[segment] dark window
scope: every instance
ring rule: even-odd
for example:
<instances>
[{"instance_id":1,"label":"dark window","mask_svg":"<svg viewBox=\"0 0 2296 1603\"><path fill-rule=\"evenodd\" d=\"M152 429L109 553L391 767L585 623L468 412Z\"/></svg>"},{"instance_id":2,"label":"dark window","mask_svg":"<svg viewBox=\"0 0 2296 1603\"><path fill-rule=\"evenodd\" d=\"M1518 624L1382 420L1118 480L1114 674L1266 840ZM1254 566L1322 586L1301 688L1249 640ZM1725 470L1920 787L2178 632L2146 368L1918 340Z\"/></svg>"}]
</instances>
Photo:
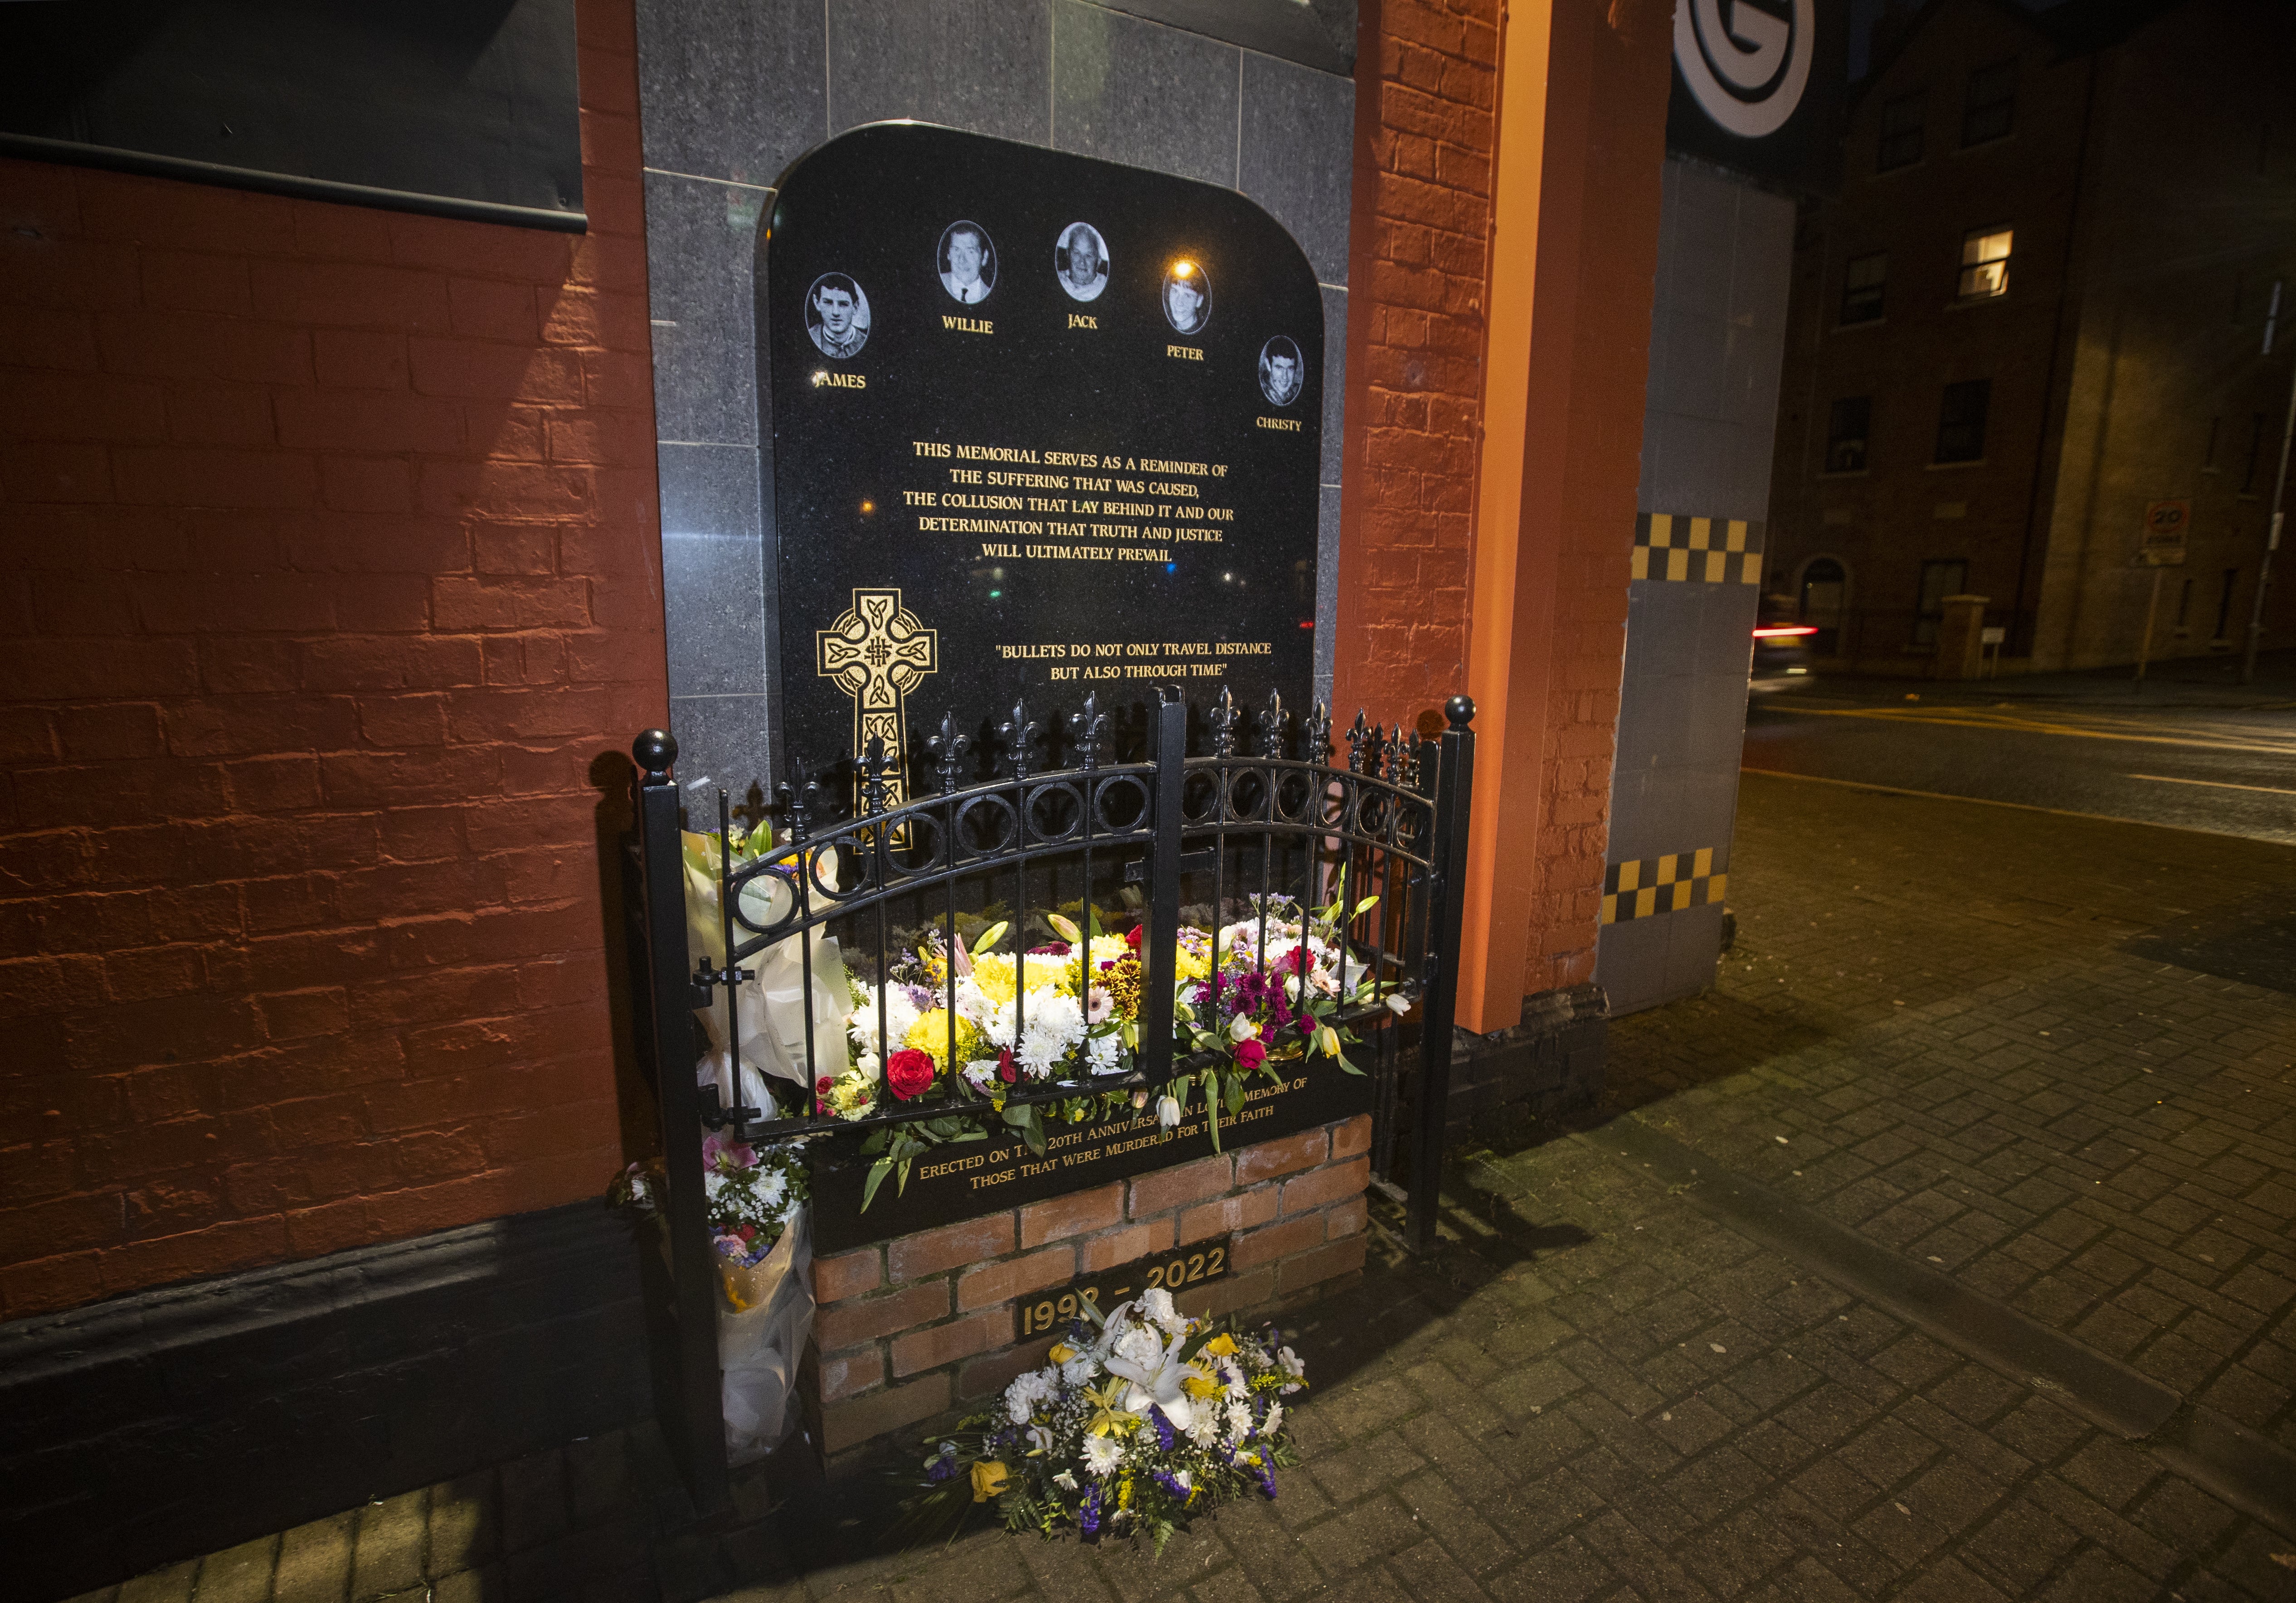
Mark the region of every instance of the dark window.
<instances>
[{"instance_id":1,"label":"dark window","mask_svg":"<svg viewBox=\"0 0 2296 1603\"><path fill-rule=\"evenodd\" d=\"M1940 410L1935 458L1939 463L1973 462L1983 459L1987 416L1989 404L1989 379L1953 383L1945 387Z\"/></svg>"},{"instance_id":2,"label":"dark window","mask_svg":"<svg viewBox=\"0 0 2296 1603\"><path fill-rule=\"evenodd\" d=\"M1966 148L2006 136L2013 129L2016 81L2016 61L2014 58L1973 70L1966 85L1961 143Z\"/></svg>"},{"instance_id":3,"label":"dark window","mask_svg":"<svg viewBox=\"0 0 2296 1603\"><path fill-rule=\"evenodd\" d=\"M2175 626L2181 634L2187 627L2190 605L2194 588L2194 581L2188 577L2183 580L2175 618Z\"/></svg>"},{"instance_id":4,"label":"dark window","mask_svg":"<svg viewBox=\"0 0 2296 1603\"><path fill-rule=\"evenodd\" d=\"M2005 225L1971 231L1964 235L1957 293L1964 300L1992 298L2006 293L2007 272L2013 240L2013 231Z\"/></svg>"},{"instance_id":5,"label":"dark window","mask_svg":"<svg viewBox=\"0 0 2296 1603\"><path fill-rule=\"evenodd\" d=\"M1918 162L1923 155L1924 95L1920 92L1887 102L1882 107L1875 171L1885 172Z\"/></svg>"},{"instance_id":6,"label":"dark window","mask_svg":"<svg viewBox=\"0 0 2296 1603\"><path fill-rule=\"evenodd\" d=\"M1883 315L1887 253L1876 252L1850 258L1846 266L1840 320L1843 326L1881 320Z\"/></svg>"},{"instance_id":7,"label":"dark window","mask_svg":"<svg viewBox=\"0 0 2296 1603\"><path fill-rule=\"evenodd\" d=\"M1829 418L1825 472L1846 473L1864 470L1867 464L1867 446L1871 413L1871 397L1837 398L1832 405Z\"/></svg>"},{"instance_id":8,"label":"dark window","mask_svg":"<svg viewBox=\"0 0 2296 1603\"><path fill-rule=\"evenodd\" d=\"M2239 494L2251 495L2254 493L2257 475L2265 438L2265 418L2262 413L2252 413L2251 439Z\"/></svg>"},{"instance_id":9,"label":"dark window","mask_svg":"<svg viewBox=\"0 0 2296 1603\"><path fill-rule=\"evenodd\" d=\"M2219 604L2212 642L2224 642L2229 639L2227 631L2239 569L2234 568L2223 570Z\"/></svg>"},{"instance_id":10,"label":"dark window","mask_svg":"<svg viewBox=\"0 0 2296 1603\"><path fill-rule=\"evenodd\" d=\"M1932 646L1936 643L1945 597L1965 593L1968 565L1966 559L1925 560L1921 566L1917 610L1911 642L1917 646Z\"/></svg>"}]
</instances>

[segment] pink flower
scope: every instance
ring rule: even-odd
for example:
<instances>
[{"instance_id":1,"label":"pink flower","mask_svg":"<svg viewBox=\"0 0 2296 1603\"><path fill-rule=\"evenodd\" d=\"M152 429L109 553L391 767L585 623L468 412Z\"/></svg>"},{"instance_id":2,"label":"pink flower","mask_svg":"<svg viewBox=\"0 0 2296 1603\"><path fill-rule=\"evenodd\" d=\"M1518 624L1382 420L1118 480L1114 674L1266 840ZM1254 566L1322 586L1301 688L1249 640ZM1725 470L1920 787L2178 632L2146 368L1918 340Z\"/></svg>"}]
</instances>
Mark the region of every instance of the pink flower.
<instances>
[{"instance_id":1,"label":"pink flower","mask_svg":"<svg viewBox=\"0 0 2296 1603\"><path fill-rule=\"evenodd\" d=\"M1267 1049L1260 1040L1254 1038L1238 1043L1235 1050L1236 1060L1241 1067L1247 1070L1256 1069L1263 1063L1267 1056Z\"/></svg>"}]
</instances>

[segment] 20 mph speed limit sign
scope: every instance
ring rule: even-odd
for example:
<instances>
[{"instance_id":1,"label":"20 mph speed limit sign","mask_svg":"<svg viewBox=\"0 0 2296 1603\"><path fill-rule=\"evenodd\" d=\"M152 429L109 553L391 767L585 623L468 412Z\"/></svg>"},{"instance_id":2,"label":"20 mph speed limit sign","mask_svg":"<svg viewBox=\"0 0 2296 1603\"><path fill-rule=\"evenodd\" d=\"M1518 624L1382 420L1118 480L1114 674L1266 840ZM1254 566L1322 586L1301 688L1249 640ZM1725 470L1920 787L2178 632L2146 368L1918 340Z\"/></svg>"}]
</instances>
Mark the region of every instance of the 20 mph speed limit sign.
<instances>
[{"instance_id":1,"label":"20 mph speed limit sign","mask_svg":"<svg viewBox=\"0 0 2296 1603\"><path fill-rule=\"evenodd\" d=\"M2191 503L2185 499L2155 501L2146 505L2142 542L2137 556L2138 566L2159 567L2183 565L2185 558L2185 539L2191 514Z\"/></svg>"}]
</instances>

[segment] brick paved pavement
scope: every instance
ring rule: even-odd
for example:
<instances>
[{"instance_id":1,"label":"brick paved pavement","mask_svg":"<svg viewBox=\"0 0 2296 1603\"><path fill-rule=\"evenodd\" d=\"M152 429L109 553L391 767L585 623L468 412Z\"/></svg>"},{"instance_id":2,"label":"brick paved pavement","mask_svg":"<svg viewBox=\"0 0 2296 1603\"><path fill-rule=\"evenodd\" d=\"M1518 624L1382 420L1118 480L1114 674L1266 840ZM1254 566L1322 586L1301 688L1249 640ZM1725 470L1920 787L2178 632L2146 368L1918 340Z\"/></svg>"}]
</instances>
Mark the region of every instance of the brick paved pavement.
<instances>
[{"instance_id":1,"label":"brick paved pavement","mask_svg":"<svg viewBox=\"0 0 2296 1603\"><path fill-rule=\"evenodd\" d=\"M1697 1599L2296 1599L2296 1531L2273 1531L2047 1391L1975 1361L1834 1278L1734 1230L1693 1186L1673 1185L1602 1136L1608 1119L1636 1118L1797 1205L1992 1296L2280 1442L2290 1444L2296 994L2210 977L2123 950L2174 908L2197 913L2296 882L2296 849L1749 776L1732 868L1742 935L1713 994L1613 1026L1611 1105L1516 1152L1461 1155L1448 1189L1445 1253L1431 1264L1376 1261L1359 1286L1300 1316L1316 1397L1295 1416L1308 1458L1275 1503L1238 1508L1176 1540L1162 1558L981 1532L924 1554L869 1554L877 1493L831 1484L727 1535L644 1539L670 1497L644 1441L589 1444L135 1583L118 1600L241 1599L729 1597L790 1603L1029 1599L1108 1600Z\"/></svg>"}]
</instances>

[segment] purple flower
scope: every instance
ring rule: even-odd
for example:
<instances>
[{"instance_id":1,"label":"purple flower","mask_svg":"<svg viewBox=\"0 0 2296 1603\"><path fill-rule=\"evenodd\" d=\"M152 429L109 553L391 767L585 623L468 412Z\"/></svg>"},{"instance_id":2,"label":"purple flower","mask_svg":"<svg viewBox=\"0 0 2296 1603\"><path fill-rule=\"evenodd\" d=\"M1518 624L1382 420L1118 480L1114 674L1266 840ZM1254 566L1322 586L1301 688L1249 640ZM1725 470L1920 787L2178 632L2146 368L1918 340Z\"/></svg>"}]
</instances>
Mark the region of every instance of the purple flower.
<instances>
[{"instance_id":1,"label":"purple flower","mask_svg":"<svg viewBox=\"0 0 2296 1603\"><path fill-rule=\"evenodd\" d=\"M953 1444L945 1444L941 1452L928 1462L926 1470L929 1481L936 1484L946 1480L957 1474L958 1465Z\"/></svg>"},{"instance_id":2,"label":"purple flower","mask_svg":"<svg viewBox=\"0 0 2296 1603\"><path fill-rule=\"evenodd\" d=\"M1271 1501L1277 1500L1277 1493L1273 1465L1264 1460L1259 1468L1259 1488L1265 1497Z\"/></svg>"},{"instance_id":3,"label":"purple flower","mask_svg":"<svg viewBox=\"0 0 2296 1603\"><path fill-rule=\"evenodd\" d=\"M1174 1428L1160 1406L1152 1405L1148 1418L1157 1435L1160 1448L1168 1452L1173 1447L1175 1437Z\"/></svg>"},{"instance_id":4,"label":"purple flower","mask_svg":"<svg viewBox=\"0 0 2296 1603\"><path fill-rule=\"evenodd\" d=\"M1096 1537L1100 1528L1102 1510L1101 1488L1095 1484L1089 1487L1078 1511L1078 1525L1081 1535L1088 1539Z\"/></svg>"}]
</instances>

